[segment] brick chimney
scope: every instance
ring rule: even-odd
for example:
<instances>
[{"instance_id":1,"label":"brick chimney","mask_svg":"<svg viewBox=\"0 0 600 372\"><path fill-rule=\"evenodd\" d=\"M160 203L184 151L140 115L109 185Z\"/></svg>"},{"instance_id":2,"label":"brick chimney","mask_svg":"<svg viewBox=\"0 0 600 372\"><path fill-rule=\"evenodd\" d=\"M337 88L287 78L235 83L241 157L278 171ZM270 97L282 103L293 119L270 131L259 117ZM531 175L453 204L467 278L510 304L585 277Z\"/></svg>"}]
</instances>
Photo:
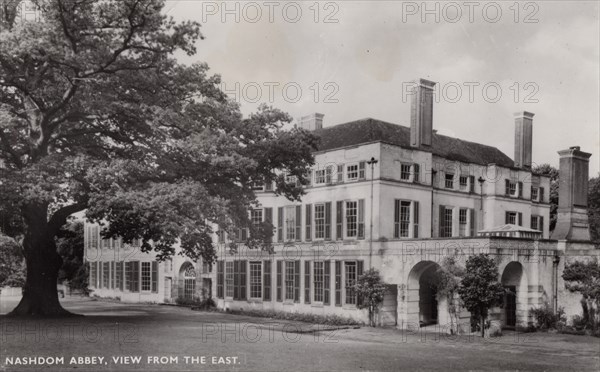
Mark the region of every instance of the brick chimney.
<instances>
[{"instance_id":1,"label":"brick chimney","mask_svg":"<svg viewBox=\"0 0 600 372\"><path fill-rule=\"evenodd\" d=\"M565 150L559 151L560 158L559 173L559 200L557 221L557 225L551 236L552 239L563 240L571 240L590 241L590 235L587 211L589 160L592 154L581 151L579 146L575 146Z\"/></svg>"},{"instance_id":2,"label":"brick chimney","mask_svg":"<svg viewBox=\"0 0 600 372\"><path fill-rule=\"evenodd\" d=\"M526 111L515 113L515 140L514 161L515 167L530 169L532 162L532 121L534 114Z\"/></svg>"},{"instance_id":3,"label":"brick chimney","mask_svg":"<svg viewBox=\"0 0 600 372\"><path fill-rule=\"evenodd\" d=\"M298 120L298 125L302 128L311 131L321 129L323 128L323 122L324 114L314 113L309 115L300 117Z\"/></svg>"},{"instance_id":4,"label":"brick chimney","mask_svg":"<svg viewBox=\"0 0 600 372\"><path fill-rule=\"evenodd\" d=\"M434 85L437 83L423 79L416 81L411 93L411 109L410 144L412 147L431 146L432 142L433 98Z\"/></svg>"}]
</instances>

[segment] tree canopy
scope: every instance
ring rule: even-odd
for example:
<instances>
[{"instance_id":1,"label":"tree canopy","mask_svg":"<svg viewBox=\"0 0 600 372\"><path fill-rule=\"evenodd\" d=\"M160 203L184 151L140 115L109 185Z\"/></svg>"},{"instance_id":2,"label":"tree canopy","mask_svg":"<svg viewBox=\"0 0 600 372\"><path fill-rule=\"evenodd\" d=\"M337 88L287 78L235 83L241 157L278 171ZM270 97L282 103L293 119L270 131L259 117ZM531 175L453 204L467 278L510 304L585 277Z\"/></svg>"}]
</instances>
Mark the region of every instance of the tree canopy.
<instances>
[{"instance_id":1,"label":"tree canopy","mask_svg":"<svg viewBox=\"0 0 600 372\"><path fill-rule=\"evenodd\" d=\"M61 263L52 240L71 214L85 209L88 219L108 222L103 237L121 236L126 244L141 238L143 251L156 250L162 259L174 253L174 246L179 240L183 253L192 258L215 259L211 236L214 223L231 232L235 226L249 228L255 237L269 235L272 231L258 231L248 220L247 210L256 203L252 182L275 182L275 192L295 200L301 196L306 172L313 163L312 151L316 148L316 137L300 128L283 129L292 118L277 109L262 105L255 114L243 117L238 106L219 89L220 76L210 74L205 63L180 64L173 54L179 51L194 56L201 35L199 23L177 22L162 13L165 0L45 0L35 1L41 14L38 22L14 22L9 12L4 12L0 34L0 161L3 165L0 177L0 219L3 231L13 236L23 234L29 276L50 270L56 272ZM298 184L285 183L285 174L297 176ZM248 242L254 248L264 244L255 239ZM5 9L9 0L0 0Z\"/></svg>"}]
</instances>

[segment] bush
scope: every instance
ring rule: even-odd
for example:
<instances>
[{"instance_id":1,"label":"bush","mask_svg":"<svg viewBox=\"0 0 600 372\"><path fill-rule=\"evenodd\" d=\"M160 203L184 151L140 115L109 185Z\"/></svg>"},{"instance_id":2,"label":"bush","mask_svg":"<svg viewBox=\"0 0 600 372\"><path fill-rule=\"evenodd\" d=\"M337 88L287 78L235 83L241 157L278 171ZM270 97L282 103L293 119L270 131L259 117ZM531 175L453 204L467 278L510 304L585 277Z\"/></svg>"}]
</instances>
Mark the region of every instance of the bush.
<instances>
[{"instance_id":1,"label":"bush","mask_svg":"<svg viewBox=\"0 0 600 372\"><path fill-rule=\"evenodd\" d=\"M532 308L531 313L537 323L535 325L537 329L545 330L554 329L558 329L560 324L564 324L566 322L566 318L564 308L560 307L555 314L552 308L548 303L544 303L544 305L538 308Z\"/></svg>"}]
</instances>

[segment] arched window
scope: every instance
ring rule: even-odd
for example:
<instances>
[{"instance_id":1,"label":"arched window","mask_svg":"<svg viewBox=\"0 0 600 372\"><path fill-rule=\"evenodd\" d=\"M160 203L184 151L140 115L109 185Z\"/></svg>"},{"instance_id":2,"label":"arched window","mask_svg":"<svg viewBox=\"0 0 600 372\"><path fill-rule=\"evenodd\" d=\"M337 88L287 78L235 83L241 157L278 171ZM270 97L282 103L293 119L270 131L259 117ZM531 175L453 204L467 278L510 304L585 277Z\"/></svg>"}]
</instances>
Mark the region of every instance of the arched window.
<instances>
[{"instance_id":1,"label":"arched window","mask_svg":"<svg viewBox=\"0 0 600 372\"><path fill-rule=\"evenodd\" d=\"M195 292L196 278L196 272L192 264L188 264L185 270L183 275L184 285L184 298L187 299L192 300L194 296Z\"/></svg>"}]
</instances>

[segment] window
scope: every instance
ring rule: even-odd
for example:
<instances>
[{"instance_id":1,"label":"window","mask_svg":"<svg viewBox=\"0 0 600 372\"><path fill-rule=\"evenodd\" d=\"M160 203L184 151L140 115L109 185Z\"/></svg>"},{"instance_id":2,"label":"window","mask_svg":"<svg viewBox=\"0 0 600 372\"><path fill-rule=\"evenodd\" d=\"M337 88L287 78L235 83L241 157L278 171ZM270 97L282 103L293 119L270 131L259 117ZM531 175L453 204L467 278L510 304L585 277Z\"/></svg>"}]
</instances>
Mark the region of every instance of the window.
<instances>
[{"instance_id":1,"label":"window","mask_svg":"<svg viewBox=\"0 0 600 372\"><path fill-rule=\"evenodd\" d=\"M250 298L255 299L262 299L262 262L250 262Z\"/></svg>"},{"instance_id":2,"label":"window","mask_svg":"<svg viewBox=\"0 0 600 372\"><path fill-rule=\"evenodd\" d=\"M314 302L324 302L324 262L320 261L315 261L313 265L313 275L314 297Z\"/></svg>"},{"instance_id":3,"label":"window","mask_svg":"<svg viewBox=\"0 0 600 372\"><path fill-rule=\"evenodd\" d=\"M531 218L531 229L537 230L543 232L544 230L544 221L543 216L538 216L532 215Z\"/></svg>"},{"instance_id":4,"label":"window","mask_svg":"<svg viewBox=\"0 0 600 372\"><path fill-rule=\"evenodd\" d=\"M327 183L327 171L331 169L329 168L326 169L316 170L315 175L315 184L323 184ZM331 176L331 174L330 173L329 176L329 180Z\"/></svg>"},{"instance_id":5,"label":"window","mask_svg":"<svg viewBox=\"0 0 600 372\"><path fill-rule=\"evenodd\" d=\"M355 201L347 201L346 204L346 237L357 237L358 233L358 203Z\"/></svg>"},{"instance_id":6,"label":"window","mask_svg":"<svg viewBox=\"0 0 600 372\"><path fill-rule=\"evenodd\" d=\"M459 186L461 191L467 191L468 185L468 177L466 176L460 176L459 179Z\"/></svg>"},{"instance_id":7,"label":"window","mask_svg":"<svg viewBox=\"0 0 600 372\"><path fill-rule=\"evenodd\" d=\"M131 261L125 263L126 279L126 289L132 292L139 292L139 261Z\"/></svg>"},{"instance_id":8,"label":"window","mask_svg":"<svg viewBox=\"0 0 600 372\"><path fill-rule=\"evenodd\" d=\"M196 272L192 264L188 264L185 269L183 277L184 281L184 291L183 296L185 299L192 300L195 294L196 276Z\"/></svg>"},{"instance_id":9,"label":"window","mask_svg":"<svg viewBox=\"0 0 600 372\"><path fill-rule=\"evenodd\" d=\"M142 262L141 265L141 290L144 291L150 291L151 289L151 263L149 262Z\"/></svg>"},{"instance_id":10,"label":"window","mask_svg":"<svg viewBox=\"0 0 600 372\"><path fill-rule=\"evenodd\" d=\"M419 209L418 211L419 203L415 201L395 200L394 213L394 232L393 234L394 238L410 238L408 237L417 238L419 235ZM412 225L412 237L411 234L411 223ZM412 212L412 221L411 218L411 210Z\"/></svg>"},{"instance_id":11,"label":"window","mask_svg":"<svg viewBox=\"0 0 600 372\"><path fill-rule=\"evenodd\" d=\"M296 230L296 220L295 207L293 206L288 206L290 207L285 207L285 216L286 236L287 240L295 240L296 236L295 234Z\"/></svg>"},{"instance_id":12,"label":"window","mask_svg":"<svg viewBox=\"0 0 600 372\"><path fill-rule=\"evenodd\" d=\"M439 220L440 234L439 232L440 237L453 237L453 208L445 206L440 206L440 215Z\"/></svg>"},{"instance_id":13,"label":"window","mask_svg":"<svg viewBox=\"0 0 600 372\"><path fill-rule=\"evenodd\" d=\"M110 263L108 262L104 262L102 263L103 267L102 278L103 278L102 285L103 288L109 288L110 282L110 275L109 277L110 271L110 266L109 268Z\"/></svg>"},{"instance_id":14,"label":"window","mask_svg":"<svg viewBox=\"0 0 600 372\"><path fill-rule=\"evenodd\" d=\"M158 293L158 262L154 261L150 264L152 264L152 274L151 291L154 293Z\"/></svg>"},{"instance_id":15,"label":"window","mask_svg":"<svg viewBox=\"0 0 600 372\"><path fill-rule=\"evenodd\" d=\"M220 260L218 261L217 262L217 298L224 298L224 261Z\"/></svg>"},{"instance_id":16,"label":"window","mask_svg":"<svg viewBox=\"0 0 600 372\"><path fill-rule=\"evenodd\" d=\"M251 220L252 224L256 227L260 226L260 225L263 221L263 210L261 209L255 209L251 210Z\"/></svg>"},{"instance_id":17,"label":"window","mask_svg":"<svg viewBox=\"0 0 600 372\"><path fill-rule=\"evenodd\" d=\"M445 188L452 189L454 188L454 174L446 173L445 176Z\"/></svg>"},{"instance_id":18,"label":"window","mask_svg":"<svg viewBox=\"0 0 600 372\"><path fill-rule=\"evenodd\" d=\"M295 281L294 283L295 277L295 265L294 261L285 261L285 300L294 300L294 293L295 285L294 287Z\"/></svg>"},{"instance_id":19,"label":"window","mask_svg":"<svg viewBox=\"0 0 600 372\"><path fill-rule=\"evenodd\" d=\"M97 273L98 269L97 268L98 262L91 262L89 263L90 267L90 277L89 284L91 288L97 288Z\"/></svg>"},{"instance_id":20,"label":"window","mask_svg":"<svg viewBox=\"0 0 600 372\"><path fill-rule=\"evenodd\" d=\"M297 184L298 181L296 176L294 175L286 175L285 178L286 183L289 184Z\"/></svg>"},{"instance_id":21,"label":"window","mask_svg":"<svg viewBox=\"0 0 600 372\"><path fill-rule=\"evenodd\" d=\"M410 213L411 201L406 201L396 200L395 213L395 222L394 237L397 238L409 237L410 225Z\"/></svg>"},{"instance_id":22,"label":"window","mask_svg":"<svg viewBox=\"0 0 600 372\"><path fill-rule=\"evenodd\" d=\"M116 262L116 273L115 277L116 279L115 288L116 288L122 291L123 289L123 262Z\"/></svg>"},{"instance_id":23,"label":"window","mask_svg":"<svg viewBox=\"0 0 600 372\"><path fill-rule=\"evenodd\" d=\"M505 213L505 222L506 224L510 224L522 226L522 213L520 212L516 212L508 211L506 212Z\"/></svg>"},{"instance_id":24,"label":"window","mask_svg":"<svg viewBox=\"0 0 600 372\"><path fill-rule=\"evenodd\" d=\"M315 204L314 208L315 220L315 239L325 239L325 204Z\"/></svg>"},{"instance_id":25,"label":"window","mask_svg":"<svg viewBox=\"0 0 600 372\"><path fill-rule=\"evenodd\" d=\"M505 195L510 196L517 196L517 182L513 182L507 179L505 181Z\"/></svg>"},{"instance_id":26,"label":"window","mask_svg":"<svg viewBox=\"0 0 600 372\"><path fill-rule=\"evenodd\" d=\"M356 305L357 301L356 294L354 289L354 285L357 279L357 267L356 262L345 262L345 290L346 288L345 297L345 303L348 304Z\"/></svg>"},{"instance_id":27,"label":"window","mask_svg":"<svg viewBox=\"0 0 600 372\"><path fill-rule=\"evenodd\" d=\"M536 187L531 187L531 200L534 201L539 201L539 192L538 194L539 189Z\"/></svg>"},{"instance_id":28,"label":"window","mask_svg":"<svg viewBox=\"0 0 600 372\"><path fill-rule=\"evenodd\" d=\"M460 208L459 211L459 236L462 237L466 236L467 228L467 216L468 210L464 208Z\"/></svg>"},{"instance_id":29,"label":"window","mask_svg":"<svg viewBox=\"0 0 600 372\"><path fill-rule=\"evenodd\" d=\"M91 226L90 231L90 244L91 248L96 249L98 249L98 243L99 235L98 237L99 231L99 227L97 226Z\"/></svg>"},{"instance_id":30,"label":"window","mask_svg":"<svg viewBox=\"0 0 600 372\"><path fill-rule=\"evenodd\" d=\"M225 263L225 278L226 276L225 285L226 288L225 292L225 296L228 297L233 297L234 293L234 273L233 262L229 261Z\"/></svg>"},{"instance_id":31,"label":"window","mask_svg":"<svg viewBox=\"0 0 600 372\"><path fill-rule=\"evenodd\" d=\"M400 179L405 181L409 181L410 180L411 172L411 165L409 164L401 164L401 168Z\"/></svg>"},{"instance_id":32,"label":"window","mask_svg":"<svg viewBox=\"0 0 600 372\"><path fill-rule=\"evenodd\" d=\"M262 183L264 182L257 181L253 181L251 184L251 189L255 191L263 191L264 184Z\"/></svg>"},{"instance_id":33,"label":"window","mask_svg":"<svg viewBox=\"0 0 600 372\"><path fill-rule=\"evenodd\" d=\"M354 181L358 180L359 176L359 172L358 171L359 169L358 164L354 164L350 165L347 165L346 170L346 180L349 181Z\"/></svg>"}]
</instances>

